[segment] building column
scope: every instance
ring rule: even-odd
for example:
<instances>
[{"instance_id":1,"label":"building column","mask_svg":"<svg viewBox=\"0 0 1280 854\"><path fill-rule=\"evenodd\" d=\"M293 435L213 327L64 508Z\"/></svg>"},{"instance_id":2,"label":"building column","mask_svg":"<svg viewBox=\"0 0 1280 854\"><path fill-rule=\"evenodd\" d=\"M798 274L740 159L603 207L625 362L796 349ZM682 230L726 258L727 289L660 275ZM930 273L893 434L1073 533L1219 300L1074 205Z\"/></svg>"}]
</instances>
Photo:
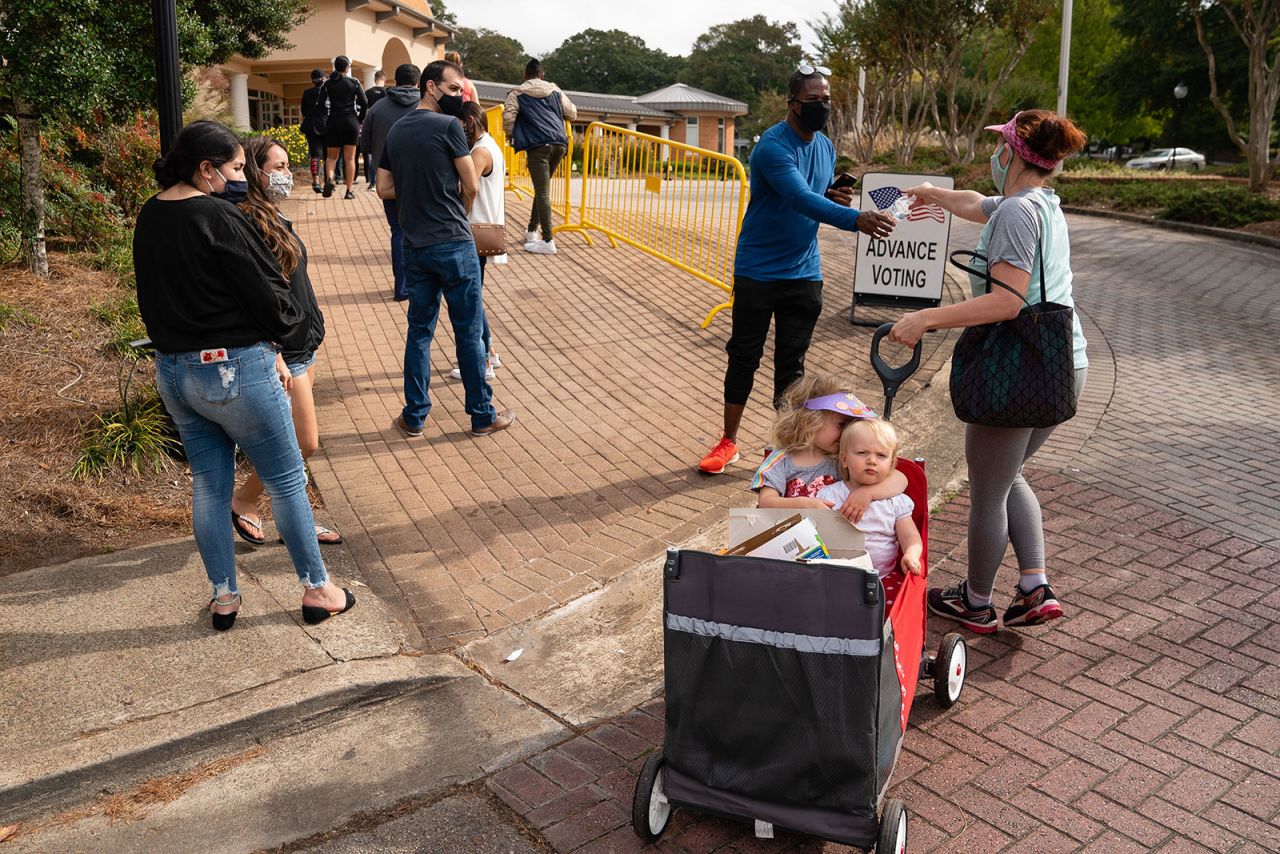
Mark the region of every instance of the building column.
<instances>
[{"instance_id":1,"label":"building column","mask_svg":"<svg viewBox=\"0 0 1280 854\"><path fill-rule=\"evenodd\" d=\"M234 125L238 130L250 130L250 117L247 81L248 74L244 73L230 73L228 76L230 84L230 99Z\"/></svg>"},{"instance_id":2,"label":"building column","mask_svg":"<svg viewBox=\"0 0 1280 854\"><path fill-rule=\"evenodd\" d=\"M660 125L659 132L660 137L665 140L670 140L670 125L663 123L665 124ZM668 162L670 150L668 146L661 146L661 162Z\"/></svg>"},{"instance_id":3,"label":"building column","mask_svg":"<svg viewBox=\"0 0 1280 854\"><path fill-rule=\"evenodd\" d=\"M372 67L370 67L362 70L362 85L365 90L367 90L375 85L374 76L377 69Z\"/></svg>"}]
</instances>

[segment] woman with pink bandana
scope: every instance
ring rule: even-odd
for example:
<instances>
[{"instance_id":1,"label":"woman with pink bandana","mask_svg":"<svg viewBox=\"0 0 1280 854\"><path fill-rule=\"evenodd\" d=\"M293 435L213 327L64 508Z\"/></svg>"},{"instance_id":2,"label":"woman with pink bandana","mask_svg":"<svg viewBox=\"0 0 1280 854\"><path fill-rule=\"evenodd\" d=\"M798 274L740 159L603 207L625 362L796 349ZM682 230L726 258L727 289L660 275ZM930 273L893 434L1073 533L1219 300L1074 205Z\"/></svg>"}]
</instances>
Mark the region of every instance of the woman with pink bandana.
<instances>
[{"instance_id":1,"label":"woman with pink bandana","mask_svg":"<svg viewBox=\"0 0 1280 854\"><path fill-rule=\"evenodd\" d=\"M903 191L915 197L912 207L935 204L964 219L985 224L977 248L976 267L986 264L989 274L1034 302L1041 291L1042 274L1047 301L1073 306L1069 238L1059 199L1045 181L1060 170L1061 160L1084 147L1086 136L1072 121L1045 110L1020 111L1007 124L987 127L1002 137L990 159L992 175L998 195L985 197L976 192L947 190L924 184ZM980 633L994 633L998 626L993 600L995 579L1009 542L1014 546L1021 575L1003 619L1004 627L1035 625L1062 616L1063 610L1047 580L1041 507L1033 491L1021 474L1022 466L1047 440L1055 428L1008 428L966 424L965 446L970 480L967 580L950 588L929 590L929 610ZM986 280L971 275L972 298L964 302L907 313L894 325L890 339L911 346L928 330L971 327L1011 319L1021 311L1023 300L1002 288L987 291ZM1077 315L1073 329L1074 384L1077 400L1083 389L1087 367L1086 344Z\"/></svg>"}]
</instances>

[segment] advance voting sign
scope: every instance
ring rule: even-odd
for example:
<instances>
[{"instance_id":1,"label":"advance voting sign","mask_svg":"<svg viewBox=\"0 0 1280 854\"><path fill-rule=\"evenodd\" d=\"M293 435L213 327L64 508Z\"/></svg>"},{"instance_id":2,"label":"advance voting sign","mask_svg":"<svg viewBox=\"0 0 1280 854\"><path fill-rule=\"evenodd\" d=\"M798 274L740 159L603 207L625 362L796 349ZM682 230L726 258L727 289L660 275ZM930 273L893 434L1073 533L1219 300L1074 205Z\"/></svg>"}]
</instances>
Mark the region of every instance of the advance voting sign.
<instances>
[{"instance_id":1,"label":"advance voting sign","mask_svg":"<svg viewBox=\"0 0 1280 854\"><path fill-rule=\"evenodd\" d=\"M898 306L909 308L938 305L941 299L952 215L936 205L930 205L910 212L887 239L877 239L858 232L853 305ZM945 176L884 173L867 173L862 180L861 210L888 211L907 189L927 181L938 188L954 189L954 179Z\"/></svg>"}]
</instances>

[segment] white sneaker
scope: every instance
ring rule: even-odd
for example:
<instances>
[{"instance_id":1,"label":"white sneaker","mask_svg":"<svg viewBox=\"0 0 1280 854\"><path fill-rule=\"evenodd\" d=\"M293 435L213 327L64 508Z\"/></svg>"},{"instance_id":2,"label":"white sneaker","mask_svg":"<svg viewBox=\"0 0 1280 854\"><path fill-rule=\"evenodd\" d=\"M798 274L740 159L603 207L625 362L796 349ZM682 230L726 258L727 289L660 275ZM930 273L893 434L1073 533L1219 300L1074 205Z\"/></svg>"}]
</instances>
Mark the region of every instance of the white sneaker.
<instances>
[{"instance_id":1,"label":"white sneaker","mask_svg":"<svg viewBox=\"0 0 1280 854\"><path fill-rule=\"evenodd\" d=\"M537 242L539 238L537 231L527 231L525 235L526 238L525 243L530 243Z\"/></svg>"},{"instance_id":2,"label":"white sneaker","mask_svg":"<svg viewBox=\"0 0 1280 854\"><path fill-rule=\"evenodd\" d=\"M491 353L488 360L488 364L491 369L502 367L502 362L497 351Z\"/></svg>"},{"instance_id":3,"label":"white sneaker","mask_svg":"<svg viewBox=\"0 0 1280 854\"><path fill-rule=\"evenodd\" d=\"M531 253L548 255L557 254L557 249L553 241L544 241L538 240L525 245L525 250Z\"/></svg>"},{"instance_id":4,"label":"white sneaker","mask_svg":"<svg viewBox=\"0 0 1280 854\"><path fill-rule=\"evenodd\" d=\"M491 381L495 379L494 363L490 363L486 365L485 376L486 381ZM460 368L455 368L450 371L450 378L457 380L461 380L461 372Z\"/></svg>"}]
</instances>

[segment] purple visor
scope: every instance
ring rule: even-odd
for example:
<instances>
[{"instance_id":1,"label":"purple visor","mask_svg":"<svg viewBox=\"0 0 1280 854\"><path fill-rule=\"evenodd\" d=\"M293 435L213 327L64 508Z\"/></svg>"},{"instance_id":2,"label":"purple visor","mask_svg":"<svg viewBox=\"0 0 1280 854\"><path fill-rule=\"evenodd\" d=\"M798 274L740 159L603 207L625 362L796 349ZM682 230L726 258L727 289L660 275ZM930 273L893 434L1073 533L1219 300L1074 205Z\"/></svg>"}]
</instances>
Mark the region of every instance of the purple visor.
<instances>
[{"instance_id":1,"label":"purple visor","mask_svg":"<svg viewBox=\"0 0 1280 854\"><path fill-rule=\"evenodd\" d=\"M863 403L853 394L849 392L840 392L811 399L804 403L804 407L809 410L828 411L863 419L876 418L877 414Z\"/></svg>"}]
</instances>

